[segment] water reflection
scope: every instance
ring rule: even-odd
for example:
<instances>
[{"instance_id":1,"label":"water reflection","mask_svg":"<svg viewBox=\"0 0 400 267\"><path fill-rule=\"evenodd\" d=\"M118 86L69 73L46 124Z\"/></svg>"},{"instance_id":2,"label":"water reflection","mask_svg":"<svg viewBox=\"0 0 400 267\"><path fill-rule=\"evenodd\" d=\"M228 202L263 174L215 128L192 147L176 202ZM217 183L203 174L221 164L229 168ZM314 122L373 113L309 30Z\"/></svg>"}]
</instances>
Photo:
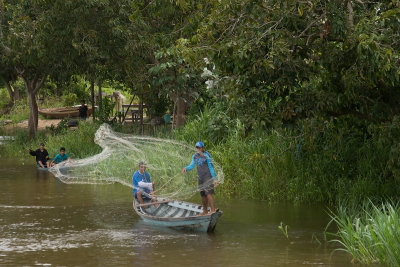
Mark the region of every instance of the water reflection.
<instances>
[{"instance_id":1,"label":"water reflection","mask_svg":"<svg viewBox=\"0 0 400 267\"><path fill-rule=\"evenodd\" d=\"M335 248L325 242L322 233L329 219L322 207L295 207L291 205L270 205L256 201L226 201L221 197L217 199L218 205L224 212L214 234L206 234L177 231L147 225L134 213L131 204L131 189L118 185L90 185L64 184L55 179L50 173L36 170L33 166L6 167L2 165L0 171L0 265L9 266L121 266L125 265L168 266L186 265L195 266L289 266L309 265L324 266L351 266L350 257L342 252L333 253ZM281 221L289 226L288 239L277 229ZM199 202L197 195L192 201Z\"/></svg>"}]
</instances>

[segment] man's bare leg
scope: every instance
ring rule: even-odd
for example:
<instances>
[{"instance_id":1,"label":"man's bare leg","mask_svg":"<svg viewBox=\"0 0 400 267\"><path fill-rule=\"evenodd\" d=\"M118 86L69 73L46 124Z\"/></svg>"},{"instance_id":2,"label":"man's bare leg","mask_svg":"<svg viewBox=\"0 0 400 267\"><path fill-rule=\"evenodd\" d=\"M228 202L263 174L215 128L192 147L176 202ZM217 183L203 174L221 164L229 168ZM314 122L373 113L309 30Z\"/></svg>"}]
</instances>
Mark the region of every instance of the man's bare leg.
<instances>
[{"instance_id":1,"label":"man's bare leg","mask_svg":"<svg viewBox=\"0 0 400 267\"><path fill-rule=\"evenodd\" d=\"M208 194L207 197L208 201L210 205L211 211L211 213L214 213L215 212L214 201L213 196L212 194Z\"/></svg>"},{"instance_id":2,"label":"man's bare leg","mask_svg":"<svg viewBox=\"0 0 400 267\"><path fill-rule=\"evenodd\" d=\"M42 162L40 161L38 161L38 162L41 167L41 168L45 168Z\"/></svg>"},{"instance_id":3,"label":"man's bare leg","mask_svg":"<svg viewBox=\"0 0 400 267\"><path fill-rule=\"evenodd\" d=\"M155 203L157 202L157 200L155 196L154 195L154 191L150 191L152 192L150 194L152 198L152 202ZM154 204L155 208L158 208L159 204L157 203L158 204Z\"/></svg>"},{"instance_id":4,"label":"man's bare leg","mask_svg":"<svg viewBox=\"0 0 400 267\"><path fill-rule=\"evenodd\" d=\"M203 212L199 214L199 216L204 215L206 215L208 212L208 201L207 196L202 196L202 200Z\"/></svg>"},{"instance_id":5,"label":"man's bare leg","mask_svg":"<svg viewBox=\"0 0 400 267\"><path fill-rule=\"evenodd\" d=\"M136 194L136 196L140 204L144 204L144 202L142 198L142 195L140 191L137 191Z\"/></svg>"},{"instance_id":6,"label":"man's bare leg","mask_svg":"<svg viewBox=\"0 0 400 267\"><path fill-rule=\"evenodd\" d=\"M50 168L50 162L48 161L46 161L47 168Z\"/></svg>"}]
</instances>

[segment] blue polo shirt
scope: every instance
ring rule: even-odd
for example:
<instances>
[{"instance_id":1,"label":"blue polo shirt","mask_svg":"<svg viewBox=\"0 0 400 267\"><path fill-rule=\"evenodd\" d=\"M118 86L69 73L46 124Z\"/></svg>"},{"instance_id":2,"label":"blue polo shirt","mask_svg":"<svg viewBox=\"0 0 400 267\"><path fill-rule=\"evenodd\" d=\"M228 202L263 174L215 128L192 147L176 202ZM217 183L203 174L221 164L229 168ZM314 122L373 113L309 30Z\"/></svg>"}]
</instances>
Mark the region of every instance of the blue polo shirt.
<instances>
[{"instance_id":1,"label":"blue polo shirt","mask_svg":"<svg viewBox=\"0 0 400 267\"><path fill-rule=\"evenodd\" d=\"M65 153L63 157L60 153L56 155L54 159L55 163L57 163L57 164L68 159L69 157L69 155Z\"/></svg>"}]
</instances>

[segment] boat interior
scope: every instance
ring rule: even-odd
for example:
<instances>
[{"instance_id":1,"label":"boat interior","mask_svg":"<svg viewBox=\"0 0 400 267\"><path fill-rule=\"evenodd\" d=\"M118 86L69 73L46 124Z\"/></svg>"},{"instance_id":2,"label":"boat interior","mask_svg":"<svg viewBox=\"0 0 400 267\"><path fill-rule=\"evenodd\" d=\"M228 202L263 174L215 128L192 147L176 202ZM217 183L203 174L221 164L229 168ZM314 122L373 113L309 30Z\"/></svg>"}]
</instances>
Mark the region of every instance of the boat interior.
<instances>
[{"instance_id":1,"label":"boat interior","mask_svg":"<svg viewBox=\"0 0 400 267\"><path fill-rule=\"evenodd\" d=\"M197 204L173 200L164 200L153 203L149 200L143 204L139 204L135 199L135 209L140 213L160 218L178 218L191 217L199 215L202 211L202 206Z\"/></svg>"}]
</instances>

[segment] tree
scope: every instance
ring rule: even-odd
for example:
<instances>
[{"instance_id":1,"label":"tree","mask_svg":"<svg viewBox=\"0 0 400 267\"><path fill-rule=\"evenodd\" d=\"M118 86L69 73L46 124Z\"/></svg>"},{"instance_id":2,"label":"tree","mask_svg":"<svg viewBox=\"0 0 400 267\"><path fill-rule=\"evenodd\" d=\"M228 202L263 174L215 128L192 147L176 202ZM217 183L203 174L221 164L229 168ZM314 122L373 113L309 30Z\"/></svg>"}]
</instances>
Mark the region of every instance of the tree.
<instances>
[{"instance_id":1,"label":"tree","mask_svg":"<svg viewBox=\"0 0 400 267\"><path fill-rule=\"evenodd\" d=\"M68 54L72 47L66 39L69 35L69 28L65 26L62 22L63 17L59 15L56 8L57 4L50 1L21 2L17 1L4 5L7 21L2 23L3 38L2 39L5 53L2 54L3 59L5 58L7 63L22 79L28 94L30 110L28 125L28 131L30 136L34 136L37 130L38 116L38 108L36 100L36 96L39 90L43 85L49 75L57 75L65 72L66 69L64 53Z\"/></svg>"},{"instance_id":2,"label":"tree","mask_svg":"<svg viewBox=\"0 0 400 267\"><path fill-rule=\"evenodd\" d=\"M204 63L197 68L204 68L205 64L201 59L207 57L211 63L215 65L215 73L219 80L218 90L222 90L222 94L227 96L231 116L241 117L248 127L270 126L274 121L295 121L306 117L319 116L327 117L347 115L373 122L383 120L383 115L388 113L393 116L399 114L395 103L399 101L397 90L399 67L399 23L395 23L399 17L399 1L379 1L372 3L364 3L360 1L324 1L316 0L304 2L294 1L223 1L214 2L212 10L203 21L196 34L190 40L191 54L197 56L190 64Z\"/></svg>"},{"instance_id":3,"label":"tree","mask_svg":"<svg viewBox=\"0 0 400 267\"><path fill-rule=\"evenodd\" d=\"M176 48L174 47L169 49L163 49L156 53L156 58L159 62L157 65L149 69L149 73L153 75L153 85L164 89L160 93L170 97L174 104L173 112L176 127L184 125L186 119L185 114L191 103L198 96L198 90L202 89L200 74L195 71L190 65L186 63L181 52Z\"/></svg>"},{"instance_id":4,"label":"tree","mask_svg":"<svg viewBox=\"0 0 400 267\"><path fill-rule=\"evenodd\" d=\"M181 126L184 122L184 113L193 100L193 97L199 89L194 76L200 77L199 72L190 67L186 62L185 55L180 52L184 47L185 38L190 38L204 16L208 11L210 6L208 1L145 1L130 4L130 23L126 29L127 45L121 66L124 71L122 80L132 89L134 94L145 98L146 104L150 106L165 104L163 98L167 97L173 102L178 115L174 117L176 123Z\"/></svg>"},{"instance_id":5,"label":"tree","mask_svg":"<svg viewBox=\"0 0 400 267\"><path fill-rule=\"evenodd\" d=\"M118 42L114 33L115 28L113 22L122 9L120 3L127 3L120 1L91 1L87 0L75 1L47 1L26 2L12 1L4 6L5 14L2 29L2 43L4 48L2 56L23 80L28 93L30 108L30 114L28 126L30 136L34 136L37 130L38 116L38 108L35 97L49 75L54 80L68 80L72 74L79 74L88 75L90 80L106 78L109 73L108 69L111 65L111 60L116 55L115 51L124 45Z\"/></svg>"}]
</instances>

